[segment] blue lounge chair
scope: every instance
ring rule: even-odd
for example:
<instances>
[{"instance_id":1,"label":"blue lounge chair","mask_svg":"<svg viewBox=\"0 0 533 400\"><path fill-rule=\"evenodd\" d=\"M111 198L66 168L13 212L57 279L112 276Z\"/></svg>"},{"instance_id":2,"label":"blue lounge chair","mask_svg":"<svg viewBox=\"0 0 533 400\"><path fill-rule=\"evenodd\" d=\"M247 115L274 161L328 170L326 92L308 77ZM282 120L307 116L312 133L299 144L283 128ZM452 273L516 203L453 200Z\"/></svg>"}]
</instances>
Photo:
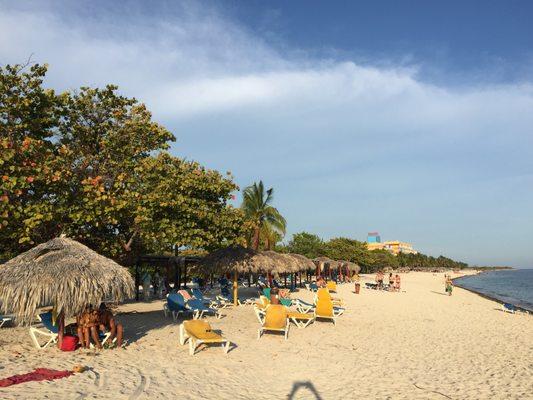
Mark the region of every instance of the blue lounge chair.
<instances>
[{"instance_id":1,"label":"blue lounge chair","mask_svg":"<svg viewBox=\"0 0 533 400\"><path fill-rule=\"evenodd\" d=\"M185 300L181 294L175 293L170 293L167 297L167 302L164 306L163 310L166 317L170 312L175 322L180 313L192 313L186 306Z\"/></svg>"},{"instance_id":2,"label":"blue lounge chair","mask_svg":"<svg viewBox=\"0 0 533 400\"><path fill-rule=\"evenodd\" d=\"M221 315L218 310L214 309L215 308L206 307L203 302L198 299L192 299L187 301L186 305L189 310L193 313L193 319L199 319L203 317L205 313L210 313L214 314L217 318L221 318Z\"/></svg>"},{"instance_id":3,"label":"blue lounge chair","mask_svg":"<svg viewBox=\"0 0 533 400\"><path fill-rule=\"evenodd\" d=\"M58 325L52 323L52 312L46 312L38 315L37 319L38 318L42 325L43 326L39 328L33 327L33 326L29 328L29 333L32 341L36 348L43 349L53 344L57 343L58 337ZM41 345L37 337L38 335L49 340L42 345Z\"/></svg>"},{"instance_id":4,"label":"blue lounge chair","mask_svg":"<svg viewBox=\"0 0 533 400\"><path fill-rule=\"evenodd\" d=\"M514 314L517 310L515 306L513 304L507 303L503 303L502 306L502 311L507 312Z\"/></svg>"},{"instance_id":5,"label":"blue lounge chair","mask_svg":"<svg viewBox=\"0 0 533 400\"><path fill-rule=\"evenodd\" d=\"M191 291L191 295L202 302L206 305L213 308L222 308L221 302L217 300L214 300L210 298L204 297L203 293L197 288L193 288Z\"/></svg>"}]
</instances>

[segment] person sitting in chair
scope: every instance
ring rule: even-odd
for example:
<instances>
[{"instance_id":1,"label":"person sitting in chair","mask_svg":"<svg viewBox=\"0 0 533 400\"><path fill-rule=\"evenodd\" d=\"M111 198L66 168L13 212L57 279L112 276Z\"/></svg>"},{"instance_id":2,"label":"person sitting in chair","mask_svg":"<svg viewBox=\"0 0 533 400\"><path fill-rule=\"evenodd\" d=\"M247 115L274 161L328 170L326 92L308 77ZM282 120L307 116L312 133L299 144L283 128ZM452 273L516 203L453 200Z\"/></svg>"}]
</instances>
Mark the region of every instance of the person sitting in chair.
<instances>
[{"instance_id":1,"label":"person sitting in chair","mask_svg":"<svg viewBox=\"0 0 533 400\"><path fill-rule=\"evenodd\" d=\"M121 347L123 340L123 326L121 323L117 323L112 312L107 307L105 303L101 303L99 310L99 331L104 332L109 331L111 334L108 340L111 344L116 336L117 342L117 347Z\"/></svg>"}]
</instances>

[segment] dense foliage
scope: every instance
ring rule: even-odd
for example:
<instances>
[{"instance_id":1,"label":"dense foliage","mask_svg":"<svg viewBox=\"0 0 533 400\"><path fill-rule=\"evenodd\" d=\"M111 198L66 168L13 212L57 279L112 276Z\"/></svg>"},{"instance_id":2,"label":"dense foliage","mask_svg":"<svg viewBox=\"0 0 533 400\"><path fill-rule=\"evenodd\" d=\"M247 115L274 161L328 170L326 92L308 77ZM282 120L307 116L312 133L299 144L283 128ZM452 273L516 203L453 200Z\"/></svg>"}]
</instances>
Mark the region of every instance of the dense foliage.
<instances>
[{"instance_id":1,"label":"dense foliage","mask_svg":"<svg viewBox=\"0 0 533 400\"><path fill-rule=\"evenodd\" d=\"M197 163L174 157L165 151L174 137L167 129L152 120L151 113L137 100L118 95L117 87L110 85L102 89L82 87L77 91L58 94L42 86L47 67L38 64L30 67L8 66L0 69L0 251L0 258L7 258L63 233L86 244L104 254L119 258L135 249L139 251L171 251L174 246L205 249L242 240L243 212L228 205L234 191L238 189L231 177L204 168Z\"/></svg>"},{"instance_id":2,"label":"dense foliage","mask_svg":"<svg viewBox=\"0 0 533 400\"><path fill-rule=\"evenodd\" d=\"M277 247L281 251L300 254L312 259L321 256L325 256L335 260L345 260L359 264L363 273L372 273L385 268L397 269L399 268L413 270L463 269L468 267L467 263L458 262L442 256L436 258L422 254L400 254L396 256L385 250L377 250L369 251L366 246L366 243L352 239L343 237L333 238L325 242L319 236L306 232L295 233L287 245Z\"/></svg>"}]
</instances>

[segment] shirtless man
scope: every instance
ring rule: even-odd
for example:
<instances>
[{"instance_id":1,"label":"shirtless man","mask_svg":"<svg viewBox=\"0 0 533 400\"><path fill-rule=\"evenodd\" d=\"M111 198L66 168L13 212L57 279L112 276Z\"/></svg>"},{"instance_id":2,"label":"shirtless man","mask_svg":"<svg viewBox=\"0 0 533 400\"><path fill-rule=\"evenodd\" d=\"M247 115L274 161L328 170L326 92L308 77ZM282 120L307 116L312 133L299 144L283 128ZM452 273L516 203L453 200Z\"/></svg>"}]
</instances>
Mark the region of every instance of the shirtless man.
<instances>
[{"instance_id":1,"label":"shirtless man","mask_svg":"<svg viewBox=\"0 0 533 400\"><path fill-rule=\"evenodd\" d=\"M117 341L116 343L119 348L122 346L123 338L123 327L121 323L116 322L112 312L108 309L105 303L101 303L99 310L99 330L103 332L109 331L111 334L109 338L109 343L112 343L116 336Z\"/></svg>"},{"instance_id":2,"label":"shirtless man","mask_svg":"<svg viewBox=\"0 0 533 400\"><path fill-rule=\"evenodd\" d=\"M399 292L400 291L401 279L399 275L397 274L396 273L395 280L395 290Z\"/></svg>"},{"instance_id":3,"label":"shirtless man","mask_svg":"<svg viewBox=\"0 0 533 400\"><path fill-rule=\"evenodd\" d=\"M380 271L378 271L378 274L377 272L376 276L377 287L380 291L383 287L383 282L384 276L382 272Z\"/></svg>"}]
</instances>

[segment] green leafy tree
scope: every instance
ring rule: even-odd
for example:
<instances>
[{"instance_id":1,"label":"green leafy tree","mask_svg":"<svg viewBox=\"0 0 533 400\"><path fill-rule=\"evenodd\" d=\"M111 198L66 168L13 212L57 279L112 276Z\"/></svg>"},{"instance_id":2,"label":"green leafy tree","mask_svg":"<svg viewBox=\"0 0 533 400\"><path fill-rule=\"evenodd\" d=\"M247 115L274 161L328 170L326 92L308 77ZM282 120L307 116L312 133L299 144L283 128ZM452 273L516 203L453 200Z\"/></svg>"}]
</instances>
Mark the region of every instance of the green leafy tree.
<instances>
[{"instance_id":1,"label":"green leafy tree","mask_svg":"<svg viewBox=\"0 0 533 400\"><path fill-rule=\"evenodd\" d=\"M62 97L55 94L53 90L43 88L42 83L47 70L46 66L34 65L29 68L20 65L8 66L4 68L0 67L0 247L5 256L15 255L19 250L24 250L43 238L56 233L56 228L53 223L55 212L53 205L54 198L50 197L49 188L54 185L57 166L54 162L56 149L52 140L61 115Z\"/></svg>"},{"instance_id":2,"label":"green leafy tree","mask_svg":"<svg viewBox=\"0 0 533 400\"><path fill-rule=\"evenodd\" d=\"M272 230L284 235L286 230L286 221L275 207L271 205L273 198L273 188L265 190L262 180L259 182L245 188L243 192L243 202L241 206L245 216L252 223L253 227L251 237L251 244L253 249L259 249L261 231L265 225Z\"/></svg>"},{"instance_id":3,"label":"green leafy tree","mask_svg":"<svg viewBox=\"0 0 533 400\"><path fill-rule=\"evenodd\" d=\"M368 251L365 243L352 239L341 237L337 238L334 238L325 243L325 255L335 260L344 260L359 263L363 262L366 256L368 258Z\"/></svg>"},{"instance_id":4,"label":"green leafy tree","mask_svg":"<svg viewBox=\"0 0 533 400\"><path fill-rule=\"evenodd\" d=\"M192 249L207 249L243 240L243 212L228 205L228 201L237 188L230 175L224 176L215 171L207 170L197 163L185 161L165 152L174 136L162 126L152 120L152 116L143 104L120 95L116 87L111 85L102 89L82 88L76 92L57 95L51 90L43 89L42 83L47 67L35 65L30 68L10 66L0 69L0 187L0 257L10 257L37 243L43 242L63 233L83 242L99 252L120 259L134 248L140 251L165 251L177 246Z\"/></svg>"},{"instance_id":5,"label":"green leafy tree","mask_svg":"<svg viewBox=\"0 0 533 400\"><path fill-rule=\"evenodd\" d=\"M301 232L293 235L292 239L288 243L286 247L288 252L293 253L300 254L305 256L311 259L324 255L325 253L324 243L322 239L316 235L306 232Z\"/></svg>"}]
</instances>

